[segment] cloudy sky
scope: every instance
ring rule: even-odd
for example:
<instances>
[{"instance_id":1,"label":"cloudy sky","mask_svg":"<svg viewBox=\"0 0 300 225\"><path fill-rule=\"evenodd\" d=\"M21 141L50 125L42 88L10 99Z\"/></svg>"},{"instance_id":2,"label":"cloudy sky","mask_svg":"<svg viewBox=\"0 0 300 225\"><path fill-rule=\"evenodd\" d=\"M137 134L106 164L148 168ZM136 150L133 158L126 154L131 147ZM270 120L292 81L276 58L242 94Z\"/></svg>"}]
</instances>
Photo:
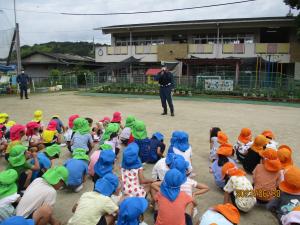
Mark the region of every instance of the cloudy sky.
<instances>
[{"instance_id":1,"label":"cloudy sky","mask_svg":"<svg viewBox=\"0 0 300 225\"><path fill-rule=\"evenodd\" d=\"M109 43L110 38L109 35L102 35L100 31L93 31L93 28L120 24L186 20L225 18L254 17L273 16L285 16L288 12L289 8L283 3L283 0L255 0L257 1L242 4L226 6L175 12L133 15L103 16L73 16L59 15L58 12L91 13L97 13L141 11L189 7L229 2L237 1L235 0L155 0L47 0L16 0L17 4L17 20L20 25L21 45L27 44L42 43L50 41L92 41L93 37L97 43ZM13 10L13 0L0 0L0 37L0 41L5 42L5 36L8 36L9 31L2 31L13 27L14 21Z\"/></svg>"}]
</instances>

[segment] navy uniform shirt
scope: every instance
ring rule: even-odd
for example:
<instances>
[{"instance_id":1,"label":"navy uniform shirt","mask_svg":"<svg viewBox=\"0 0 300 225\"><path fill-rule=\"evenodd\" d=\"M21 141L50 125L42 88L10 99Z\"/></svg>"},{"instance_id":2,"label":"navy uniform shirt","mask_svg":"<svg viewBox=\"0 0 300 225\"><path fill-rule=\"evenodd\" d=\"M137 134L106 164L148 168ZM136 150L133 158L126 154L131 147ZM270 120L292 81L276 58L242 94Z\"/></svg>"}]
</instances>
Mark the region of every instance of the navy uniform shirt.
<instances>
[{"instance_id":1,"label":"navy uniform shirt","mask_svg":"<svg viewBox=\"0 0 300 225\"><path fill-rule=\"evenodd\" d=\"M27 86L27 85L29 82L29 77L28 75L24 73L25 74L19 74L17 77L17 83L21 86Z\"/></svg>"},{"instance_id":2,"label":"navy uniform shirt","mask_svg":"<svg viewBox=\"0 0 300 225\"><path fill-rule=\"evenodd\" d=\"M161 72L156 75L156 79L159 83L160 85L165 86L169 85L170 84L173 89L174 87L174 79L173 74L167 71L163 72L163 71Z\"/></svg>"}]
</instances>

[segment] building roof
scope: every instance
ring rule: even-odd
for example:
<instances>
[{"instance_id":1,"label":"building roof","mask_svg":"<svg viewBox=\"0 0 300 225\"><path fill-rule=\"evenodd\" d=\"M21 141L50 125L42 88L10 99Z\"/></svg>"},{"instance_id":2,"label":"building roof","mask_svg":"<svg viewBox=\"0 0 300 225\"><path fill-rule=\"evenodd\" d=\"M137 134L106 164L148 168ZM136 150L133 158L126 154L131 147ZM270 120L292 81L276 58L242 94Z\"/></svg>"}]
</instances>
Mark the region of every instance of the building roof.
<instances>
[{"instance_id":1,"label":"building roof","mask_svg":"<svg viewBox=\"0 0 300 225\"><path fill-rule=\"evenodd\" d=\"M296 26L294 22L296 17L257 17L255 18L244 18L222 19L199 20L181 21L163 22L151 23L135 24L119 25L103 27L95 28L95 30L102 30L103 34L128 32L130 31L141 32L146 31L150 29L155 29L155 31L162 30L171 30L184 29L182 30L205 28L216 28L217 26L224 27L254 27L269 26L267 25L274 26L292 27Z\"/></svg>"}]
</instances>

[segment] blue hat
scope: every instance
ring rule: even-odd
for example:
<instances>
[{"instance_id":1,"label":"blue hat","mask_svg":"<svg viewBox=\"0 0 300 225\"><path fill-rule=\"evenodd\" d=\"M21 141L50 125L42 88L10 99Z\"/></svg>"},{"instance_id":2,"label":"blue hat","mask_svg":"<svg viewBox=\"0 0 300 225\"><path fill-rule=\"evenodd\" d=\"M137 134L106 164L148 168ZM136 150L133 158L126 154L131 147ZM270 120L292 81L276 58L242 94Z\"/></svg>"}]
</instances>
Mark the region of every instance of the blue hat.
<instances>
[{"instance_id":1,"label":"blue hat","mask_svg":"<svg viewBox=\"0 0 300 225\"><path fill-rule=\"evenodd\" d=\"M170 140L170 145L168 151L168 153L174 153L173 149L174 145L178 138L180 131L174 131L172 134L172 136Z\"/></svg>"},{"instance_id":2,"label":"blue hat","mask_svg":"<svg viewBox=\"0 0 300 225\"><path fill-rule=\"evenodd\" d=\"M176 199L180 192L180 186L185 182L185 178L183 174L179 171L176 169L170 169L166 174L160 188L162 195L171 201L173 201Z\"/></svg>"},{"instance_id":3,"label":"blue hat","mask_svg":"<svg viewBox=\"0 0 300 225\"><path fill-rule=\"evenodd\" d=\"M159 132L155 132L153 135L153 137L155 137L158 141L162 141L164 139L164 135Z\"/></svg>"},{"instance_id":4,"label":"blue hat","mask_svg":"<svg viewBox=\"0 0 300 225\"><path fill-rule=\"evenodd\" d=\"M189 141L189 137L187 133L183 131L179 131L176 135L176 137L174 141L173 147L174 147L183 152L184 152L189 149L190 146Z\"/></svg>"},{"instance_id":5,"label":"blue hat","mask_svg":"<svg viewBox=\"0 0 300 225\"><path fill-rule=\"evenodd\" d=\"M99 177L103 177L105 174L110 173L111 173L113 169L113 165L116 157L115 153L111 150L102 150L100 154L98 159L95 165L94 166L94 170L97 175L99 175Z\"/></svg>"},{"instance_id":6,"label":"blue hat","mask_svg":"<svg viewBox=\"0 0 300 225\"><path fill-rule=\"evenodd\" d=\"M118 221L117 225L139 225L139 216L145 212L148 206L148 203L146 199L141 197L128 197L130 198L126 198L120 205L120 209L119 212Z\"/></svg>"},{"instance_id":7,"label":"blue hat","mask_svg":"<svg viewBox=\"0 0 300 225\"><path fill-rule=\"evenodd\" d=\"M1 225L33 225L35 224L34 220L30 219L25 219L24 217L20 216L14 216L12 217L11 217L2 222Z\"/></svg>"},{"instance_id":8,"label":"blue hat","mask_svg":"<svg viewBox=\"0 0 300 225\"><path fill-rule=\"evenodd\" d=\"M110 197L116 190L119 184L119 182L118 178L115 174L111 173L107 173L103 178L97 180L94 191L98 192L103 195Z\"/></svg>"},{"instance_id":9,"label":"blue hat","mask_svg":"<svg viewBox=\"0 0 300 225\"><path fill-rule=\"evenodd\" d=\"M186 181L186 173L189 167L189 162L186 161L183 156L179 155L176 155L174 158L174 160L170 167L172 169L174 168L178 170L179 171L184 175Z\"/></svg>"},{"instance_id":10,"label":"blue hat","mask_svg":"<svg viewBox=\"0 0 300 225\"><path fill-rule=\"evenodd\" d=\"M166 160L165 161L168 166L171 167L172 162L173 164L174 159L176 156L176 154L174 153L168 153L166 157Z\"/></svg>"},{"instance_id":11,"label":"blue hat","mask_svg":"<svg viewBox=\"0 0 300 225\"><path fill-rule=\"evenodd\" d=\"M141 161L139 157L139 148L137 144L135 143L131 143L124 149L123 153L122 168L127 169L136 169L142 167L142 165Z\"/></svg>"}]
</instances>

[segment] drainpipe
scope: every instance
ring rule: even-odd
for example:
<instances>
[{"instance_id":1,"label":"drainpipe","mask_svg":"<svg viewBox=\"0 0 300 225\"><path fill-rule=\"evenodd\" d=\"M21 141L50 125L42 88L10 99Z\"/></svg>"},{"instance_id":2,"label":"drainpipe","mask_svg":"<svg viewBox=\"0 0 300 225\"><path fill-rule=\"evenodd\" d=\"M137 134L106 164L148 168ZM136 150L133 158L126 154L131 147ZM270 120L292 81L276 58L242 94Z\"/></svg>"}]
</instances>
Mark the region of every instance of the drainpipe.
<instances>
[{"instance_id":1,"label":"drainpipe","mask_svg":"<svg viewBox=\"0 0 300 225\"><path fill-rule=\"evenodd\" d=\"M129 43L130 41L130 58L133 54L132 47L132 33L130 30L129 34L130 38ZM130 63L130 72L129 81L131 84L132 80L132 63Z\"/></svg>"},{"instance_id":2,"label":"drainpipe","mask_svg":"<svg viewBox=\"0 0 300 225\"><path fill-rule=\"evenodd\" d=\"M217 29L217 45L216 58L219 58L219 51L220 39L219 41L220 37L220 27L219 23L216 23Z\"/></svg>"}]
</instances>

